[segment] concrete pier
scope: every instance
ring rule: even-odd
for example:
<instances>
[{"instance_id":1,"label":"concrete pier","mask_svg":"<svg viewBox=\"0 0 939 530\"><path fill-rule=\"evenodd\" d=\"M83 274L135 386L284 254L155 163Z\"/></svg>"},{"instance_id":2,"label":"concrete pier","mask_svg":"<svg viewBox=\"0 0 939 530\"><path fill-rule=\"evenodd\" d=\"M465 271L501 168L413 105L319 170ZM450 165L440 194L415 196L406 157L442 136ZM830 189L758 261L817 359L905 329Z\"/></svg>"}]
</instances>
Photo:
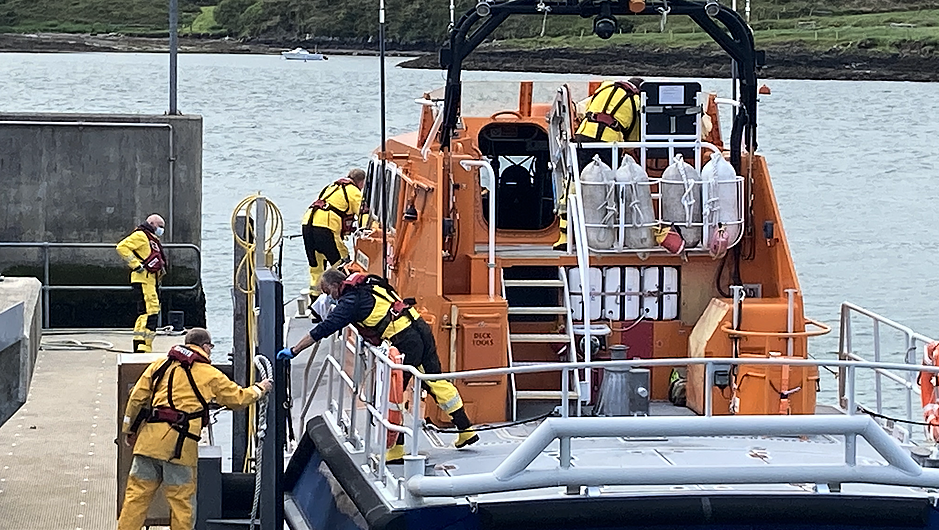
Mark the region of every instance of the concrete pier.
<instances>
[{"instance_id":1,"label":"concrete pier","mask_svg":"<svg viewBox=\"0 0 939 530\"><path fill-rule=\"evenodd\" d=\"M41 284L35 278L5 278L0 283L0 425L4 424L26 401L38 353L42 330L41 323L40 290Z\"/></svg>"},{"instance_id":2,"label":"concrete pier","mask_svg":"<svg viewBox=\"0 0 939 530\"><path fill-rule=\"evenodd\" d=\"M72 334L55 332L46 336L35 366L35 372L27 401L0 429L0 511L3 519L0 525L4 530L64 530L85 529L106 530L116 528L118 493L116 427L122 416L115 399L118 390L116 365L118 354L130 340L129 332L90 331ZM173 344L182 343L182 337L158 335L154 343L154 351L166 352Z\"/></svg>"},{"instance_id":3,"label":"concrete pier","mask_svg":"<svg viewBox=\"0 0 939 530\"><path fill-rule=\"evenodd\" d=\"M187 325L204 325L204 297L199 280L201 275L202 139L202 120L200 116L183 116L43 114L0 114L0 165L5 183L0 192L0 275L37 277L49 290L49 327L132 327L137 305L127 285L128 271L112 247L151 213L160 213L167 221L163 242L182 246L168 249L171 270L163 285L193 288L165 291L163 322L167 322L166 310L184 310ZM66 288L72 286L85 286L86 290ZM103 286L89 291L86 286Z\"/></svg>"}]
</instances>

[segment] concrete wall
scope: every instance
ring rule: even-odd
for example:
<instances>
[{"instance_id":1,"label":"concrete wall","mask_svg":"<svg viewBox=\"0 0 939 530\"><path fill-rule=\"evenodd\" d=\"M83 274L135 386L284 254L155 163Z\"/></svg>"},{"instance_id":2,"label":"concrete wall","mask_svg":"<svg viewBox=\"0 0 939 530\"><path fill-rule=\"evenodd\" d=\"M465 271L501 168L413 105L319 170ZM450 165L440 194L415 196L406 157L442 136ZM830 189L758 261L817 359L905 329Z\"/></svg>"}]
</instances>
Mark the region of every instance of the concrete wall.
<instances>
[{"instance_id":1,"label":"concrete wall","mask_svg":"<svg viewBox=\"0 0 939 530\"><path fill-rule=\"evenodd\" d=\"M11 417L26 400L41 340L40 282L33 278L5 278L0 284L0 426Z\"/></svg>"},{"instance_id":2,"label":"concrete wall","mask_svg":"<svg viewBox=\"0 0 939 530\"><path fill-rule=\"evenodd\" d=\"M0 114L0 205L0 242L108 243L108 248L84 249L49 249L51 285L98 284L125 285L129 279L125 268L111 246L125 236L150 213L160 213L168 222L163 242L201 244L202 164L202 118L198 116L94 115L54 114ZM96 326L123 327L133 320L134 305L130 292L101 291L96 293L54 291L51 296L53 326ZM42 249L4 248L0 245L0 274L44 278ZM189 285L197 282L201 273L195 252L181 249L170 251L172 269L164 284ZM200 288L191 292L167 296L163 307L185 310L187 324L204 323L204 298Z\"/></svg>"}]
</instances>

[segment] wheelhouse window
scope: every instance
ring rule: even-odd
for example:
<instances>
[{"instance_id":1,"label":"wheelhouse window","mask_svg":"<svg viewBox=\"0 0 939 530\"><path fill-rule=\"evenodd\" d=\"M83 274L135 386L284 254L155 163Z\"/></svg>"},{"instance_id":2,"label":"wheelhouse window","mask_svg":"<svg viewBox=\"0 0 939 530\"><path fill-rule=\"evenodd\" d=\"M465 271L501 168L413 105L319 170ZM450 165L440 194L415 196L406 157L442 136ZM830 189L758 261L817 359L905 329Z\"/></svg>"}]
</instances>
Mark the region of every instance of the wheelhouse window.
<instances>
[{"instance_id":1,"label":"wheelhouse window","mask_svg":"<svg viewBox=\"0 0 939 530\"><path fill-rule=\"evenodd\" d=\"M496 209L496 226L500 229L527 230L541 230L551 225L554 220L555 195L548 166L549 159L548 138L544 129L533 124L521 123L494 123L483 128L479 135L479 149L488 158L497 177L495 183L480 183L487 190L495 185ZM488 223L488 193L483 193L483 215Z\"/></svg>"}]
</instances>

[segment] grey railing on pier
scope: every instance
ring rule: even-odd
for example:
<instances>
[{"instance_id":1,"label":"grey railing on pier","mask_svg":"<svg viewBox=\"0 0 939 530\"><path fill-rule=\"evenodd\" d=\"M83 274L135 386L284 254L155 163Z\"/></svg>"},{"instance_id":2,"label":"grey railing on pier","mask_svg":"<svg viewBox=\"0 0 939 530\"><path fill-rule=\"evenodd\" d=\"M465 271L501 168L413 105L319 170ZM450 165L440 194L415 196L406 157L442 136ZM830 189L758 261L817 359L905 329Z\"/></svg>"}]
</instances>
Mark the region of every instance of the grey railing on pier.
<instances>
[{"instance_id":1,"label":"grey railing on pier","mask_svg":"<svg viewBox=\"0 0 939 530\"><path fill-rule=\"evenodd\" d=\"M43 328L49 328L49 293L54 290L68 291L89 290L108 290L119 291L133 289L127 282L118 285L108 284L78 285L50 285L50 261L49 250L65 248L74 249L109 249L114 255L115 243L95 243L37 242L0 242L0 248L42 248L43 275L41 279L42 283L43 307ZM161 290L168 291L184 291L198 288L201 281L198 276L201 272L201 250L197 245L189 243L167 243L162 246L167 249L189 249L194 251L196 255L196 268L197 278L195 283L191 285L178 286L174 285L161 286ZM115 263L120 263L123 267L123 262L115 255Z\"/></svg>"},{"instance_id":2,"label":"grey railing on pier","mask_svg":"<svg viewBox=\"0 0 939 530\"><path fill-rule=\"evenodd\" d=\"M749 483L753 484L808 483L822 484L867 483L901 486L939 487L939 470L921 468L900 444L869 416L857 412L857 369L871 370L875 374L907 374L899 381L916 380L914 373L922 371L939 374L939 367L865 360L855 355L836 360L788 358L673 358L555 363L432 374L425 374L411 366L392 363L385 347L371 347L353 333L337 342L336 336L327 339L325 361L308 393L301 415L304 423L314 397L326 377L328 408L325 414L355 451L378 456L371 469L375 476L408 502L419 502L420 497L472 495L482 493L570 485L632 485ZM522 373L561 372L561 388L568 388L573 371L594 368L615 368L620 369L704 365L705 371L704 389L713 387L715 370L742 364L832 367L839 370L844 416L757 416L713 417L712 392L705 392L704 417L670 417L598 418L570 417L569 393L561 392L560 418L547 419L492 472L451 477L424 476L426 457L418 452L418 434L422 428L422 414L412 413L409 426L393 425L387 417L391 370L405 370L413 376L411 403L421 404L421 381L472 379ZM706 466L642 469L642 474L633 469L572 467L571 439L583 437L606 438L626 436L713 436L744 435L828 435L845 437L843 462L808 466ZM384 439L388 429L408 436L403 477L390 477L385 467ZM527 466L555 439L559 442L559 468L549 470L527 470ZM887 465L857 465L857 436L861 437L883 458ZM368 416L363 437L356 430L359 402ZM347 353L354 353L352 375L344 370ZM847 303L848 310L860 310L883 321L887 319ZM927 337L910 331L914 341L928 341ZM344 403L348 388L352 402Z\"/></svg>"}]
</instances>

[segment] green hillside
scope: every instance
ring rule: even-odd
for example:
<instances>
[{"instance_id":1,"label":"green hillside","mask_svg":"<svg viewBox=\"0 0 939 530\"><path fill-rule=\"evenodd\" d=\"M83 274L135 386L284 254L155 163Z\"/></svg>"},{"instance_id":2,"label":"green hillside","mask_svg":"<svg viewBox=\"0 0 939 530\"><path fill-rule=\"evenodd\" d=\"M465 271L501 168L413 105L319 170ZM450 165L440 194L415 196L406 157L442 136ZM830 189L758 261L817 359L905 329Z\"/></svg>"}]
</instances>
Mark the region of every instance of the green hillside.
<instances>
[{"instance_id":1,"label":"green hillside","mask_svg":"<svg viewBox=\"0 0 939 530\"><path fill-rule=\"evenodd\" d=\"M939 0L754 0L749 20L761 47L796 42L811 48L847 47L893 51L914 50L922 54L938 54L939 44ZM180 0L180 32L257 39L276 43L311 42L327 45L376 47L378 0ZM0 32L50 32L119 33L135 35L165 35L167 24L166 2L135 0L0 0ZM568 17L543 20L541 16L513 17L492 36L504 46L524 48L559 47L588 48L613 44L676 45L696 46L710 40L686 18L670 17L663 33L657 17L620 17L620 34L605 42L591 36L591 20ZM391 47L434 49L443 41L449 20L447 0L386 0L387 20L386 34ZM457 0L457 17L476 0ZM737 0L741 12L746 0Z\"/></svg>"}]
</instances>

